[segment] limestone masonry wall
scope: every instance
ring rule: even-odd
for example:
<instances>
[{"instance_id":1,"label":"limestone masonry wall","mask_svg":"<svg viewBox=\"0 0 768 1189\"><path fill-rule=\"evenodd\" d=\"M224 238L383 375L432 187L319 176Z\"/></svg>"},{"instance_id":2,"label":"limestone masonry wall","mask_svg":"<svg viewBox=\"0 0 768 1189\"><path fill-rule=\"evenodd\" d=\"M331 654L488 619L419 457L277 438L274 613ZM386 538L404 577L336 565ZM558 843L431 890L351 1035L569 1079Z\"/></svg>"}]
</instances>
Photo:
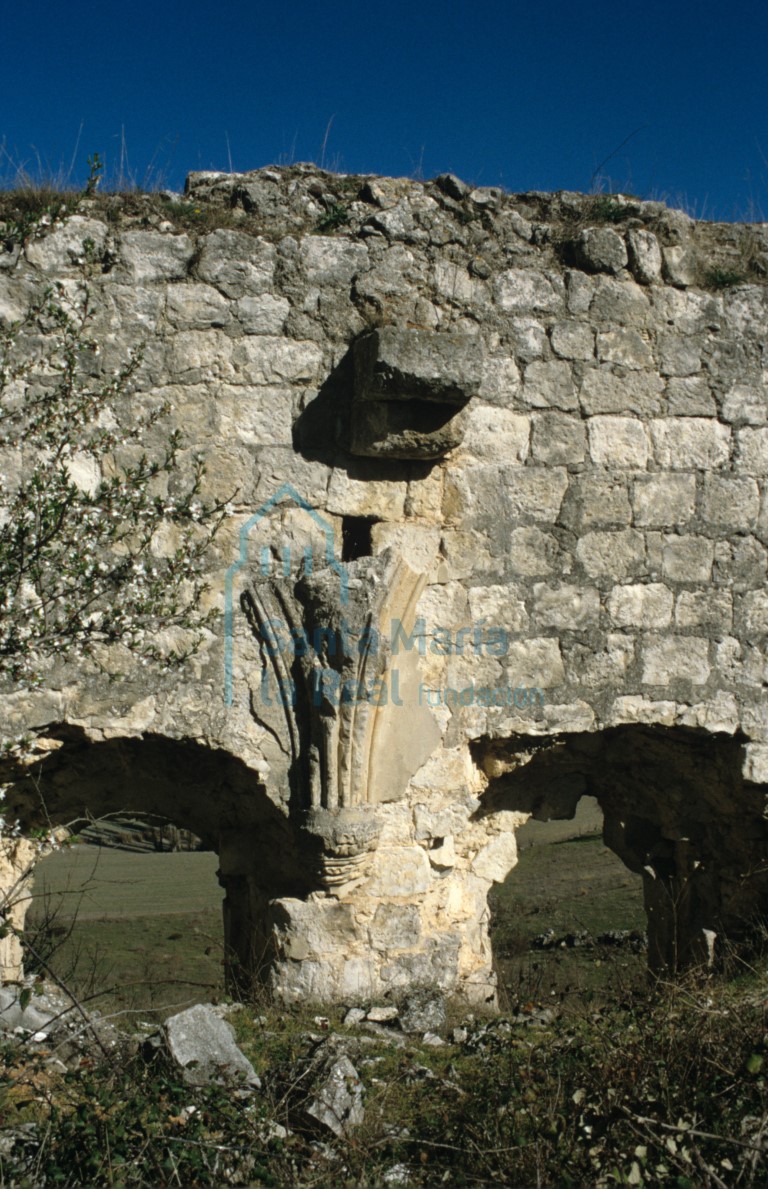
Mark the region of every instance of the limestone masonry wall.
<instances>
[{"instance_id":1,"label":"limestone masonry wall","mask_svg":"<svg viewBox=\"0 0 768 1189\"><path fill-rule=\"evenodd\" d=\"M95 665L53 668L44 690L6 690L0 697L0 733L39 732L36 786L21 772L11 804L26 823L40 789L51 820L66 821L74 812L150 808L209 838L219 850L232 978L266 977L283 997L354 998L430 982L484 1001L494 998L486 891L516 863L515 828L530 817L570 816L584 792L601 799L607 841L645 881L652 965L667 970L708 955L766 907L768 435L768 228L700 224L662 205L617 196L509 195L444 176L432 182L339 176L301 165L242 174L190 174L185 197L93 198L46 236L0 257L0 319L15 319L51 281L90 289L105 373L142 342L145 356L119 415L167 399L189 455L205 454L207 495L232 499L232 511L212 548L209 604L222 614L199 655L177 674L135 668L119 648L103 651L101 667L123 677L111 683ZM0 459L0 470L24 467L17 456Z\"/></svg>"}]
</instances>

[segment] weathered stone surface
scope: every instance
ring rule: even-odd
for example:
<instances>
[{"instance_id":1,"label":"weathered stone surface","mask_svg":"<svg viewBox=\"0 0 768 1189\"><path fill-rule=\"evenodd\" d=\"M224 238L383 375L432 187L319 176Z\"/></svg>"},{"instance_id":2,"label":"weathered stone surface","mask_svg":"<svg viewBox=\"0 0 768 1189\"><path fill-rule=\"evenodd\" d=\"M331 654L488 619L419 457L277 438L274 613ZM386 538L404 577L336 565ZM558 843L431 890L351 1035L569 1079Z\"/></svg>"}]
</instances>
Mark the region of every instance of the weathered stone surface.
<instances>
[{"instance_id":1,"label":"weathered stone surface","mask_svg":"<svg viewBox=\"0 0 768 1189\"><path fill-rule=\"evenodd\" d=\"M638 479L634 482L632 498L635 524L642 527L659 528L685 524L690 520L694 512L696 495L696 481L694 475L668 474Z\"/></svg>"},{"instance_id":2,"label":"weathered stone surface","mask_svg":"<svg viewBox=\"0 0 768 1189\"><path fill-rule=\"evenodd\" d=\"M627 251L622 237L614 229L603 227L592 227L582 231L577 242L578 255L584 267L591 272L619 273L627 264Z\"/></svg>"},{"instance_id":3,"label":"weathered stone surface","mask_svg":"<svg viewBox=\"0 0 768 1189\"><path fill-rule=\"evenodd\" d=\"M306 1108L307 1115L339 1137L345 1136L364 1122L363 1088L359 1075L348 1057L343 1055L330 1064L325 1071L320 1085L315 1088L314 1096Z\"/></svg>"},{"instance_id":4,"label":"weathered stone surface","mask_svg":"<svg viewBox=\"0 0 768 1189\"><path fill-rule=\"evenodd\" d=\"M595 352L595 332L587 323L574 321L563 321L555 324L552 328L550 335L553 350L559 357L570 360L590 360L594 358Z\"/></svg>"},{"instance_id":5,"label":"weathered stone surface","mask_svg":"<svg viewBox=\"0 0 768 1189\"><path fill-rule=\"evenodd\" d=\"M174 1016L169 1017L164 1026L168 1048L172 1058L180 1068L185 1081L196 1086L219 1080L237 1081L259 1088L260 1081L251 1064L234 1042L234 1030L226 1021L217 1016L209 1005L198 1004Z\"/></svg>"},{"instance_id":6,"label":"weathered stone surface","mask_svg":"<svg viewBox=\"0 0 768 1189\"><path fill-rule=\"evenodd\" d=\"M608 599L607 608L615 624L620 627L636 627L642 629L657 629L669 626L672 616L674 597L670 589L663 585L650 583L648 584L632 584L614 587Z\"/></svg>"},{"instance_id":7,"label":"weathered stone surface","mask_svg":"<svg viewBox=\"0 0 768 1189\"><path fill-rule=\"evenodd\" d=\"M588 426L591 458L595 465L615 469L629 468L635 470L645 470L649 454L649 444L645 427L641 421L625 417L603 416L596 416L589 419Z\"/></svg>"},{"instance_id":8,"label":"weathered stone surface","mask_svg":"<svg viewBox=\"0 0 768 1189\"><path fill-rule=\"evenodd\" d=\"M653 961L660 968L693 959L703 929L726 931L768 908L768 881L757 876L744 891L743 871L768 871L759 796L742 791L766 781L765 641L768 636L768 407L765 285L746 284L712 293L701 287L713 270L732 267L734 233L634 200L622 224L597 226L594 199L474 190L458 180L352 179L300 167L193 176L189 193L240 227L177 234L170 209L160 231L97 217L98 202L15 251L1 253L0 320L19 319L32 296L57 280L75 294L86 270L100 352L88 365L108 379L140 338L145 357L115 415L118 424L163 401L184 438L182 466L198 452L205 458L204 494L233 502L207 558L208 605L219 614L190 665L172 673L138 666L119 644L101 648L98 669L56 663L39 690L0 689L0 735L38 735L34 797L24 766L11 768L9 814L30 830L40 794L52 822L123 807L135 796L217 842L232 968L289 1000L313 998L393 1002L418 985L493 1000L487 893L515 861L514 832L531 813L569 813L586 787L600 792L609 844L646 879ZM23 888L30 845L8 836L0 860L0 886ZM77 450L66 463L78 490L93 491L102 471ZM31 464L25 449L3 448L0 475L10 491ZM19 976L19 943L12 934L0 942L3 977ZM170 524L152 541L154 555L172 556L179 532ZM626 822L646 822L650 849L642 853ZM333 205L344 208L345 223L318 231ZM23 898L5 907L15 929L23 924ZM686 908L674 922L665 908L683 890ZM284 648L269 651L273 629Z\"/></svg>"},{"instance_id":9,"label":"weathered stone surface","mask_svg":"<svg viewBox=\"0 0 768 1189\"><path fill-rule=\"evenodd\" d=\"M661 250L657 238L652 232L632 228L627 237L630 267L636 280L644 284L652 284L661 280L662 260Z\"/></svg>"}]
</instances>

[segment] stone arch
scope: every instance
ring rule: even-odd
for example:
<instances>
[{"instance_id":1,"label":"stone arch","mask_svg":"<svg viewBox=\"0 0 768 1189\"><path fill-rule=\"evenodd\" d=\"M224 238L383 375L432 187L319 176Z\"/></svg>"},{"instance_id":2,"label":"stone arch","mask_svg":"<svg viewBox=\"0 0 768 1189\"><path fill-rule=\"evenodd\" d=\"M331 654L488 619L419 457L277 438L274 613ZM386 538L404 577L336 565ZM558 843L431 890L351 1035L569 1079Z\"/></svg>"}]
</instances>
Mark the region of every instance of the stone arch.
<instances>
[{"instance_id":1,"label":"stone arch","mask_svg":"<svg viewBox=\"0 0 768 1189\"><path fill-rule=\"evenodd\" d=\"M300 858L288 815L269 798L257 775L234 755L190 739L173 739L158 733L91 740L82 728L58 724L36 739L33 759L7 774L10 786L4 807L6 820L17 825L21 836L5 852L4 888L16 888L11 898L24 908L17 891L29 876L34 852L25 837L38 828L74 827L91 818L122 812L153 814L197 835L219 855L218 879L224 890L223 908L227 982L231 989L242 991L269 974L271 952L266 918L270 899L283 896L306 896L311 885L309 866ZM3 960L5 978L20 970L20 953L17 938L8 938ZM17 930L23 925L24 911L17 908L12 920Z\"/></svg>"},{"instance_id":2,"label":"stone arch","mask_svg":"<svg viewBox=\"0 0 768 1189\"><path fill-rule=\"evenodd\" d=\"M758 921L768 917L768 827L764 818L766 787L748 782L743 776L744 742L741 737L680 727L624 725L597 732L496 740L486 737L471 744L474 760L490 780L477 816L482 817L509 810L543 820L572 817L578 800L587 793L596 797L604 814L603 840L631 870L642 876L649 941L649 968L657 974L674 974L691 965L711 964L724 956L727 942L739 945Z\"/></svg>"}]
</instances>

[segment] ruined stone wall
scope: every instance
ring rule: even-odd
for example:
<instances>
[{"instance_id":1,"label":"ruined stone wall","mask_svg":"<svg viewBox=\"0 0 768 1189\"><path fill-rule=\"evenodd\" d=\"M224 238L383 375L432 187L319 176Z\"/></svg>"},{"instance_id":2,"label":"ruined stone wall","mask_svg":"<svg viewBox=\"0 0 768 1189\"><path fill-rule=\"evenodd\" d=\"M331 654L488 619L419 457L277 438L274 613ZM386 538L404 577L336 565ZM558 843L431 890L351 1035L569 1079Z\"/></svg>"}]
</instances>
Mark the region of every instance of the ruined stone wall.
<instances>
[{"instance_id":1,"label":"ruined stone wall","mask_svg":"<svg viewBox=\"0 0 768 1189\"><path fill-rule=\"evenodd\" d=\"M49 814L61 821L75 808L151 808L214 840L220 853L229 941L244 969L262 965L283 995L352 996L429 982L492 999L486 892L516 861L514 829L529 816L569 815L584 791L601 797L608 841L645 879L657 964L671 966L765 907L764 785L768 780L768 716L764 696L768 610L768 233L765 228L699 224L657 203L570 194L513 196L443 177L432 182L337 176L299 165L242 175L192 174L185 200L96 198L49 235L0 259L0 317L19 317L36 289L54 280L91 290L105 370L119 365L139 340L145 349L130 402L168 400L189 452L206 456L206 491L234 507L212 549L210 605L221 612L220 626L182 674L137 672L117 647L98 659L123 680L112 684L94 667L61 665L40 691L6 691L0 700L2 731L38 730L49 740L39 772ZM317 645L304 656L289 644L303 632Z\"/></svg>"}]
</instances>

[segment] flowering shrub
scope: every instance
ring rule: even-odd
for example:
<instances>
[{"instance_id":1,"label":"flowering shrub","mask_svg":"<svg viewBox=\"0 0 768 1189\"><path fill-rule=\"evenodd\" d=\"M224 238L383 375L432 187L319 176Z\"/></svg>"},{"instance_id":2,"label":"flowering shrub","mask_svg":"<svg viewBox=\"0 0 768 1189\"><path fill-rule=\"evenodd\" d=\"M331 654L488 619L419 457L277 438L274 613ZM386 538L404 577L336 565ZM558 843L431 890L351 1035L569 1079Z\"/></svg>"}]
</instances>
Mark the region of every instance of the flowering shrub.
<instances>
[{"instance_id":1,"label":"flowering shrub","mask_svg":"<svg viewBox=\"0 0 768 1189\"><path fill-rule=\"evenodd\" d=\"M54 658L94 656L98 646L118 642L145 661L179 662L198 646L205 619L197 611L204 586L203 557L225 507L201 500L202 459L197 457L185 481L179 475L180 434L173 430L154 457L143 449L143 439L168 409L160 405L126 426L120 422L119 399L127 392L142 355L137 351L110 377L93 379L88 370L100 348L89 332L93 313L86 281L72 291L58 285L48 289L31 305L24 318L0 331L0 675L27 686L39 685ZM159 647L156 633L172 627L181 629L182 646ZM172 549L159 544L172 536Z\"/></svg>"}]
</instances>

